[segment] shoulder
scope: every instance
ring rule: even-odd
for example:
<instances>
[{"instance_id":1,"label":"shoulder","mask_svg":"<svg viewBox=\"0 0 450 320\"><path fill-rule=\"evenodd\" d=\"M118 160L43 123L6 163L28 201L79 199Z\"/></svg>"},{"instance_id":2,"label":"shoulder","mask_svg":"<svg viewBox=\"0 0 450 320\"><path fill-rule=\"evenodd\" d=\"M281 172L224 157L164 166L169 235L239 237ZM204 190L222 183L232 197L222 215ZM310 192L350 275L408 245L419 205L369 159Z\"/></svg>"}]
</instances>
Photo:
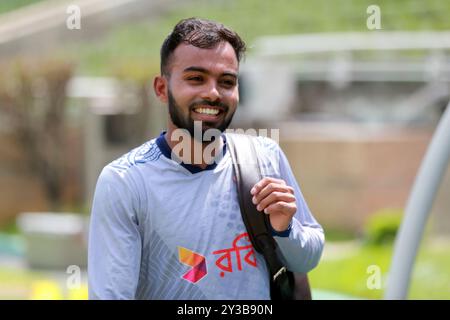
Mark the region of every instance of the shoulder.
<instances>
[{"instance_id":1,"label":"shoulder","mask_svg":"<svg viewBox=\"0 0 450 320\"><path fill-rule=\"evenodd\" d=\"M261 151L265 151L270 153L273 152L279 152L280 148L277 142L274 140L270 138L262 136L255 136L257 137L253 137L255 143L255 147L260 149Z\"/></svg>"},{"instance_id":2,"label":"shoulder","mask_svg":"<svg viewBox=\"0 0 450 320\"><path fill-rule=\"evenodd\" d=\"M135 185L140 183L140 176L141 176L139 167L152 162L157 162L162 154L157 145L153 139L132 150L106 165L100 174L99 179L99 184L129 185Z\"/></svg>"},{"instance_id":3,"label":"shoulder","mask_svg":"<svg viewBox=\"0 0 450 320\"><path fill-rule=\"evenodd\" d=\"M228 137L232 137L235 139L250 139L257 150L258 151L277 152L281 149L280 148L277 142L274 140L268 137L264 136L257 136L250 134L227 132L226 135Z\"/></svg>"},{"instance_id":4,"label":"shoulder","mask_svg":"<svg viewBox=\"0 0 450 320\"><path fill-rule=\"evenodd\" d=\"M250 139L254 148L259 164L261 171L265 176L269 176L278 177L280 170L280 156L282 152L277 142L274 140L265 136L257 136L246 134L232 133L234 139L247 139L247 141ZM241 151L237 152L247 152L248 145L244 143L240 144L237 144L236 149ZM228 132L226 136L229 136Z\"/></svg>"},{"instance_id":5,"label":"shoulder","mask_svg":"<svg viewBox=\"0 0 450 320\"><path fill-rule=\"evenodd\" d=\"M155 138L137 147L108 164L107 167L115 171L122 172L120 173L126 172L139 165L159 160L162 153L156 143Z\"/></svg>"}]
</instances>

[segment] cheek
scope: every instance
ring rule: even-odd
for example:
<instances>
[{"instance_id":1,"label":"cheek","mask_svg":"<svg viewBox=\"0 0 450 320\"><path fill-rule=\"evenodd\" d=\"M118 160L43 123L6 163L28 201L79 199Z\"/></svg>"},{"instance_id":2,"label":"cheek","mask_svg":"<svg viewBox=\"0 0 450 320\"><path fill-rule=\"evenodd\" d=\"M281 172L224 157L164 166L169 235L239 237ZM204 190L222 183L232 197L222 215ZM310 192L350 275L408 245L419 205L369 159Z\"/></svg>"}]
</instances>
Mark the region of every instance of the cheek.
<instances>
[{"instance_id":1,"label":"cheek","mask_svg":"<svg viewBox=\"0 0 450 320\"><path fill-rule=\"evenodd\" d=\"M195 91L190 88L186 86L181 86L172 89L172 94L177 103L178 104L182 107L185 107L189 105L195 98L197 94Z\"/></svg>"},{"instance_id":2,"label":"cheek","mask_svg":"<svg viewBox=\"0 0 450 320\"><path fill-rule=\"evenodd\" d=\"M228 103L234 106L238 104L239 100L239 93L237 89L232 91L231 91L226 94L224 94L224 98L228 101Z\"/></svg>"}]
</instances>

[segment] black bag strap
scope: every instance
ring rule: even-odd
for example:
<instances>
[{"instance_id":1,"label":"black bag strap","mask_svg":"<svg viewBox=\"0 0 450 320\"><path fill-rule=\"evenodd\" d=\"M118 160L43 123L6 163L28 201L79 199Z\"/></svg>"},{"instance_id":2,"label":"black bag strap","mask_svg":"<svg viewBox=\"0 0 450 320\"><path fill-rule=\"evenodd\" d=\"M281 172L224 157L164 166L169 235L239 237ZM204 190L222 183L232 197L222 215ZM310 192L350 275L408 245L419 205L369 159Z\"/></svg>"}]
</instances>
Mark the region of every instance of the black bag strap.
<instances>
[{"instance_id":1,"label":"black bag strap","mask_svg":"<svg viewBox=\"0 0 450 320\"><path fill-rule=\"evenodd\" d=\"M247 135L241 134L227 133L226 138L228 149L232 158L234 174L235 174L240 207L243 220L245 225L251 242L256 251L260 253L264 256L270 275L270 288L272 300L292 300L294 297L294 276L282 263L277 253L278 246L272 235L268 216L258 211L252 202L250 191L254 185L262 179L256 151L252 137Z\"/></svg>"}]
</instances>

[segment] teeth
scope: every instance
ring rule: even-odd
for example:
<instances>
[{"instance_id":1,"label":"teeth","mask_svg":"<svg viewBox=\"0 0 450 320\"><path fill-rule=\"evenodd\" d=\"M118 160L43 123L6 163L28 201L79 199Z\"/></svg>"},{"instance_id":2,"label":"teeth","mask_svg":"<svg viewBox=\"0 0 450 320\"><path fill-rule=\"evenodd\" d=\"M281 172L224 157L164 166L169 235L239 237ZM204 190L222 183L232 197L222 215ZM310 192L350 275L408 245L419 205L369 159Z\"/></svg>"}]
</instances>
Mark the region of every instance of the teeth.
<instances>
[{"instance_id":1,"label":"teeth","mask_svg":"<svg viewBox=\"0 0 450 320\"><path fill-rule=\"evenodd\" d=\"M219 112L220 111L216 109L206 108L197 108L193 111L196 111L198 113L212 115L217 115Z\"/></svg>"}]
</instances>

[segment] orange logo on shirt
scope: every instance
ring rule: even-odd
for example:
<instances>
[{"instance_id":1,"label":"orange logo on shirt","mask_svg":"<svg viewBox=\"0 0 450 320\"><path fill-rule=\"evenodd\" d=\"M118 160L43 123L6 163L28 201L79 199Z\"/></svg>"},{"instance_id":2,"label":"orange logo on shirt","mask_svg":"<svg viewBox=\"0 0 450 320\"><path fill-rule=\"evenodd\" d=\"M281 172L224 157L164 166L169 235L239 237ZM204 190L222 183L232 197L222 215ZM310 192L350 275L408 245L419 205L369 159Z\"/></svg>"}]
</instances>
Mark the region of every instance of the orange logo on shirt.
<instances>
[{"instance_id":1,"label":"orange logo on shirt","mask_svg":"<svg viewBox=\"0 0 450 320\"><path fill-rule=\"evenodd\" d=\"M195 252L183 247L178 246L179 261L184 264L188 266L193 267L189 271L184 274L182 278L192 283L196 283L206 276L207 272L206 259L205 257Z\"/></svg>"}]
</instances>

